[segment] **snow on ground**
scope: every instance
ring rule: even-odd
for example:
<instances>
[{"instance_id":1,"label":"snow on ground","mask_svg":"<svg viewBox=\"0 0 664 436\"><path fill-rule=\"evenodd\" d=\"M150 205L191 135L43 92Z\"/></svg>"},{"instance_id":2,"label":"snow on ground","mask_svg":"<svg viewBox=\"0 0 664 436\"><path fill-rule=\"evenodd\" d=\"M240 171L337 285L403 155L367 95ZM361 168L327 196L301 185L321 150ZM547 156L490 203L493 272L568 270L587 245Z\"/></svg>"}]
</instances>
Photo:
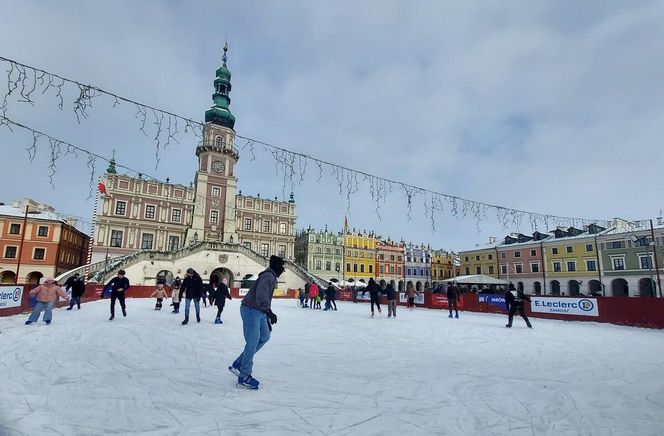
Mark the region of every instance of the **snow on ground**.
<instances>
[{"instance_id":1,"label":"snow on ground","mask_svg":"<svg viewBox=\"0 0 664 436\"><path fill-rule=\"evenodd\" d=\"M504 435L664 435L664 377L660 374L664 363L664 336L661 331L596 324L533 319L534 330L527 329L521 319L515 319L513 329L505 329L506 316L462 313L460 319L447 319L447 312L423 309L408 311L399 306L397 319L370 319L368 304L340 303L337 313L299 309L293 300L274 300L273 307L279 318L270 342L255 356L254 376L261 381L260 391L236 389L234 377L225 369L244 346L237 299L227 303L223 325L213 325L214 308L202 308L203 322L180 326L182 315L153 311L154 300L127 299L128 317L108 322L108 300L85 304L80 311L55 310L53 324L22 325L28 316L0 318L0 358L1 386L0 435L91 435L114 434L166 435L288 434L363 435L393 434Z\"/></svg>"}]
</instances>

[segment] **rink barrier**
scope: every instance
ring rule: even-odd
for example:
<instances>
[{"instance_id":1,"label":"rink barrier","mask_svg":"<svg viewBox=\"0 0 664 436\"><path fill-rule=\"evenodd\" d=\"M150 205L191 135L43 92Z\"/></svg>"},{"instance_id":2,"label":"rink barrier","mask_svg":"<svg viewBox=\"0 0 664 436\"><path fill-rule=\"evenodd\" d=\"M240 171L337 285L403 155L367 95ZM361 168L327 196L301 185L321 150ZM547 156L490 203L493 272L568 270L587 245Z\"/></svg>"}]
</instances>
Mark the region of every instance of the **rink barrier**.
<instances>
[{"instance_id":1,"label":"rink barrier","mask_svg":"<svg viewBox=\"0 0 664 436\"><path fill-rule=\"evenodd\" d=\"M607 323L637 327L664 329L664 299L653 297L587 297L597 304L598 316L584 316L563 314L532 312L529 304L525 304L527 317L574 321ZM458 305L459 311L506 314L504 309L493 304L481 301L479 297L501 297L501 294L485 294L463 293ZM447 301L445 293L435 293L423 292L416 300L416 307L443 310L447 310ZM23 286L20 306L4 308L0 308L0 316L9 316L31 311L29 291L37 286L33 284L25 285L2 285L6 286ZM131 286L126 292L126 298L146 298L157 288L153 286ZM81 300L82 304L92 301L99 300L104 285L88 284ZM297 297L298 293L297 289L278 289L272 297L277 299L282 298L292 299ZM340 290L336 292L338 301L353 301L352 291ZM238 288L231 288L230 292L233 299L243 297L247 290ZM357 303L369 303L369 295L358 292ZM556 301L568 299L571 301L579 298L577 297L540 297L546 300ZM405 307L405 296L401 293L400 297L397 301L397 305ZM68 306L68 301L59 298L56 307ZM388 299L382 294L380 298L381 304L386 304ZM170 295L170 287L165 287Z\"/></svg>"}]
</instances>

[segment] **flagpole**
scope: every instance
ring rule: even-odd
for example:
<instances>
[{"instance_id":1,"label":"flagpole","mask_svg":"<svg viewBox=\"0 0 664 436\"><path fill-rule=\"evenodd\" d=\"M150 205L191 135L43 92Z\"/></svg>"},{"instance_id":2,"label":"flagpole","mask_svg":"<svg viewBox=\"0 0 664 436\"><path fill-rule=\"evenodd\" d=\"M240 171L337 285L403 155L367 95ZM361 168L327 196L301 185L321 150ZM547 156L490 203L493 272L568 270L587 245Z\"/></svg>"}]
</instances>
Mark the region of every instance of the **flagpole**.
<instances>
[{"instance_id":1,"label":"flagpole","mask_svg":"<svg viewBox=\"0 0 664 436\"><path fill-rule=\"evenodd\" d=\"M93 210L93 217L92 221L90 238L88 244L88 248L87 259L84 274L84 283L87 284L88 280L88 275L90 270L90 266L92 259L94 241L96 226L95 224L96 222L97 211L100 193L100 188L99 184L101 184L101 178L100 176L98 187L96 194L95 199Z\"/></svg>"}]
</instances>

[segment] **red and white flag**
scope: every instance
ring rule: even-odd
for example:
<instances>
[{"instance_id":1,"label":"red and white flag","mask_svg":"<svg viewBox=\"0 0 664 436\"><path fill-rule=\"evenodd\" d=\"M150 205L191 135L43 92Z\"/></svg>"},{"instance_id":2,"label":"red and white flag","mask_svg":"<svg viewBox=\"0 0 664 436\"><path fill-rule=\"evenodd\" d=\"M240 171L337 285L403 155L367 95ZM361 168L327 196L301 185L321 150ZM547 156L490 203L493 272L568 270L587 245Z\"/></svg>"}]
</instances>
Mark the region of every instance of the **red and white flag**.
<instances>
[{"instance_id":1,"label":"red and white flag","mask_svg":"<svg viewBox=\"0 0 664 436\"><path fill-rule=\"evenodd\" d=\"M99 192L103 195L104 198L112 198L112 195L109 194L106 187L104 183L100 182L99 184L98 182L98 188Z\"/></svg>"}]
</instances>

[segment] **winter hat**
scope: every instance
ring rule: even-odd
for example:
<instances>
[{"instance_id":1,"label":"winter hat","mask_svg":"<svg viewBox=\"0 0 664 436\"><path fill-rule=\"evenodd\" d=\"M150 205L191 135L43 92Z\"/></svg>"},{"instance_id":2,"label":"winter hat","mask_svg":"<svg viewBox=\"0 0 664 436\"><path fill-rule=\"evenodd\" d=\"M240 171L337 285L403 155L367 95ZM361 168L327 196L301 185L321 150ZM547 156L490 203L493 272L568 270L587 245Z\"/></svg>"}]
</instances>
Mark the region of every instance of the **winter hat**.
<instances>
[{"instance_id":1,"label":"winter hat","mask_svg":"<svg viewBox=\"0 0 664 436\"><path fill-rule=\"evenodd\" d=\"M273 255L272 255L269 260L269 266L279 277L284 271L284 266L283 266L285 262L283 258Z\"/></svg>"},{"instance_id":2,"label":"winter hat","mask_svg":"<svg viewBox=\"0 0 664 436\"><path fill-rule=\"evenodd\" d=\"M513 283L510 283L508 287L509 290L511 291L515 290L515 287Z\"/></svg>"},{"instance_id":3,"label":"winter hat","mask_svg":"<svg viewBox=\"0 0 664 436\"><path fill-rule=\"evenodd\" d=\"M195 270L192 268L188 268L186 272L188 274L195 274Z\"/></svg>"}]
</instances>

